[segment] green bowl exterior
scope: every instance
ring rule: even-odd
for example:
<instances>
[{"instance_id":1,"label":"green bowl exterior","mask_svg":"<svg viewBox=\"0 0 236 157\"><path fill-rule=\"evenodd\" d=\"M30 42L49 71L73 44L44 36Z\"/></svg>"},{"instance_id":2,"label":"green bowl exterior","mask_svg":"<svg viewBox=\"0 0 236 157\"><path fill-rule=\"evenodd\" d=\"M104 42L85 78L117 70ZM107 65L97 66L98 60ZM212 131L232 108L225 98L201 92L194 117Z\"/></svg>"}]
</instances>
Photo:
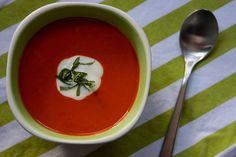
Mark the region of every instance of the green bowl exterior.
<instances>
[{"instance_id":1,"label":"green bowl exterior","mask_svg":"<svg viewBox=\"0 0 236 157\"><path fill-rule=\"evenodd\" d=\"M115 139L127 132L137 121L144 107L148 92L150 79L151 62L150 61L150 51L148 46L147 48L148 43L145 35L138 32L137 28L134 27L132 19L127 19L122 11L107 6L82 3L67 3L59 5L55 4L44 7L43 14L40 9L34 12L30 15L22 22L14 35L10 48L8 60L7 77L8 98L9 99L10 106L16 118L25 129L34 134L42 138L53 141L67 143L100 143L110 141ZM137 96L131 109L123 119L113 127L103 132L91 135L81 136L66 135L54 132L44 127L34 120L25 108L20 95L18 83L19 64L25 45L38 30L53 21L68 17L87 17L101 20L111 24L117 28L127 36L135 49L139 64L140 72L140 78Z\"/></svg>"}]
</instances>

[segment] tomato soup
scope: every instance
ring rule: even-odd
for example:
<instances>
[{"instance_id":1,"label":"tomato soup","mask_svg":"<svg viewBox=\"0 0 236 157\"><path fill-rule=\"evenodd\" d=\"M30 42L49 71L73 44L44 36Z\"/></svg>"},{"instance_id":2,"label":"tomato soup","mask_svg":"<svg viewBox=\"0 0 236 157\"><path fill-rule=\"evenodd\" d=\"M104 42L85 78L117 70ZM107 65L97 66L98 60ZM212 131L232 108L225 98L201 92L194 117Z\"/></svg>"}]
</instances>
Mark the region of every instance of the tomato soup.
<instances>
[{"instance_id":1,"label":"tomato soup","mask_svg":"<svg viewBox=\"0 0 236 157\"><path fill-rule=\"evenodd\" d=\"M36 33L27 44L25 48L20 62L19 73L19 81L20 93L25 106L32 117L43 126L49 129L59 133L71 135L86 135L98 133L108 129L117 124L130 110L136 97L139 81L139 66L135 52L129 40L115 27L107 23L98 20L87 18L68 18L56 21L45 26ZM103 73L100 86L94 93L81 100L76 100L62 95L58 90L56 85L57 73L57 69L60 62L64 59L79 55L93 58L100 62L103 68Z\"/></svg>"}]
</instances>

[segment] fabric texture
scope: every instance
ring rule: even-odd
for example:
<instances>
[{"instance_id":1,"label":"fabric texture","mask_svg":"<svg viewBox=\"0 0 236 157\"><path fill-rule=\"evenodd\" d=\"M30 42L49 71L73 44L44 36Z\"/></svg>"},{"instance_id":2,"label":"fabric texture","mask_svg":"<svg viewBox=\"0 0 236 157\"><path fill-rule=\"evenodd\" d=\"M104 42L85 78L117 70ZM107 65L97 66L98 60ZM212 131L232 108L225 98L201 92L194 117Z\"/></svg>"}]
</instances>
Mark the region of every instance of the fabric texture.
<instances>
[{"instance_id":1,"label":"fabric texture","mask_svg":"<svg viewBox=\"0 0 236 157\"><path fill-rule=\"evenodd\" d=\"M194 71L189 83L186 98L175 145L173 156L178 157L236 157L236 104L236 15L235 17L236 4L236 0L143 0L53 0L1 0L0 3L0 157L33 157L37 156L46 157L78 157L83 156L96 157L100 156L105 157L124 157L128 156L137 157L155 157L159 154L163 140L173 109L179 90L184 70L184 63L181 54L178 41L180 28L182 23L186 16L197 9L205 8L211 10L217 18L220 31L217 45L208 57L195 67ZM149 40L152 54L152 73L151 82L148 99L143 113L138 122L132 130L124 136L119 139L109 143L96 145L68 145L55 143L43 140L32 135L25 131L16 121L9 108L6 95L6 69L7 53L12 36L19 23L30 13L41 6L54 2L59 3L64 1L71 2L83 2L100 3L116 7L126 12L138 22L143 28Z\"/></svg>"}]
</instances>

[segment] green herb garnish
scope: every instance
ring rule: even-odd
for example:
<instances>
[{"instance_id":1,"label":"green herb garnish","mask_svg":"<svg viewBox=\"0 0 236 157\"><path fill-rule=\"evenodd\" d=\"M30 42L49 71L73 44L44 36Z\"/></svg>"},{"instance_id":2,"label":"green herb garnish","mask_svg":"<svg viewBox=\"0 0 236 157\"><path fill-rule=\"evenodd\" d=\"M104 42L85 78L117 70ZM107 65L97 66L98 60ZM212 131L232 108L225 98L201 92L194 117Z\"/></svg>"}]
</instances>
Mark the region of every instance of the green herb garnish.
<instances>
[{"instance_id":1,"label":"green herb garnish","mask_svg":"<svg viewBox=\"0 0 236 157\"><path fill-rule=\"evenodd\" d=\"M73 64L72 69L71 70L77 69L76 68L80 65L91 65L96 61L94 60L93 62L83 63L80 62L80 57L77 57Z\"/></svg>"},{"instance_id":2,"label":"green herb garnish","mask_svg":"<svg viewBox=\"0 0 236 157\"><path fill-rule=\"evenodd\" d=\"M57 77L60 81L67 85L68 86L60 86L60 90L62 91L65 90L69 90L73 88L77 87L76 94L76 96L79 96L80 94L80 88L81 86L85 87L88 91L95 86L95 81L91 81L86 79L87 73L83 72L75 71L76 68L80 65L92 65L95 61L87 63L81 63L80 61L80 57L77 57L73 63L72 68L70 69L64 68L66 69L62 69Z\"/></svg>"}]
</instances>

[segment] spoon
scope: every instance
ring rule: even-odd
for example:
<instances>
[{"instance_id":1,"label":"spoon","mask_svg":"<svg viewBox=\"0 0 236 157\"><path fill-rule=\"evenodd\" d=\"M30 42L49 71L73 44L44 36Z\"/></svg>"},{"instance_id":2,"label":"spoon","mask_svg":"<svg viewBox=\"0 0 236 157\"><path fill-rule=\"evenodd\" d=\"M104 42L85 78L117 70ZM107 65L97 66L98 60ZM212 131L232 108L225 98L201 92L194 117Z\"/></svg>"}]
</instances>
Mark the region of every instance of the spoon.
<instances>
[{"instance_id":1,"label":"spoon","mask_svg":"<svg viewBox=\"0 0 236 157\"><path fill-rule=\"evenodd\" d=\"M177 101L174 110L171 120L169 124L168 128L160 154L160 157L171 157L172 155L176 135L179 121L181 114L186 89L189 78L194 67L197 63L206 57L213 48L216 42L218 34L218 24L216 19L212 12L202 9L194 12L186 18L182 26L180 33L180 45L182 53L184 58L185 64L185 72L184 76Z\"/></svg>"}]
</instances>

